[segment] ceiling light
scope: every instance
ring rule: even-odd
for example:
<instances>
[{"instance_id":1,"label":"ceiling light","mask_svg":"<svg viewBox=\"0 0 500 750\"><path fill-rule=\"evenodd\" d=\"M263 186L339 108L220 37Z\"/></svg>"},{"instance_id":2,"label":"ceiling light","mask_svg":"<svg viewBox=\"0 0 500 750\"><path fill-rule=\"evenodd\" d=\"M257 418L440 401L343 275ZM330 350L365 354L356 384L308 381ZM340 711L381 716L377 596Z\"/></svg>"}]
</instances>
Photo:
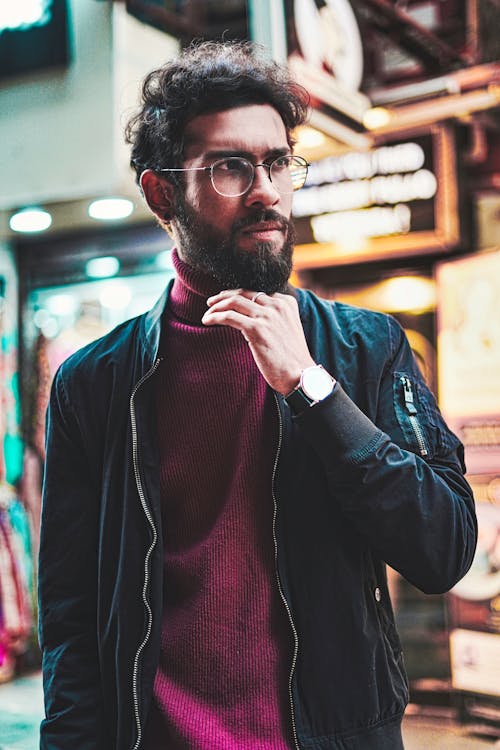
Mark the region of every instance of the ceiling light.
<instances>
[{"instance_id":1,"label":"ceiling light","mask_svg":"<svg viewBox=\"0 0 500 750\"><path fill-rule=\"evenodd\" d=\"M9 225L12 230L18 232L37 232L47 230L51 225L53 220L49 212L39 208L24 209L11 216Z\"/></svg>"},{"instance_id":2,"label":"ceiling light","mask_svg":"<svg viewBox=\"0 0 500 750\"><path fill-rule=\"evenodd\" d=\"M132 212L134 208L133 202L128 199L122 198L107 198L97 200L91 203L88 209L88 213L91 218L102 220L116 220L128 217Z\"/></svg>"},{"instance_id":3,"label":"ceiling light","mask_svg":"<svg viewBox=\"0 0 500 750\"><path fill-rule=\"evenodd\" d=\"M117 257L111 256L105 256L103 257L94 258L86 262L85 268L87 276L91 278L106 278L114 276L117 274L120 268L120 263Z\"/></svg>"},{"instance_id":4,"label":"ceiling light","mask_svg":"<svg viewBox=\"0 0 500 750\"><path fill-rule=\"evenodd\" d=\"M433 309L436 304L436 286L434 280L425 277L413 276L402 276L388 279L380 283L378 290L380 296L378 301L380 309L386 312L421 312Z\"/></svg>"},{"instance_id":5,"label":"ceiling light","mask_svg":"<svg viewBox=\"0 0 500 750\"><path fill-rule=\"evenodd\" d=\"M366 111L363 116L363 124L367 129L372 130L388 125L391 119L391 114L385 107L374 107Z\"/></svg>"},{"instance_id":6,"label":"ceiling light","mask_svg":"<svg viewBox=\"0 0 500 750\"><path fill-rule=\"evenodd\" d=\"M299 152L301 147L304 148L313 148L324 145L326 142L326 138L323 133L315 128L308 126L302 126L297 133L298 138L297 145Z\"/></svg>"}]
</instances>

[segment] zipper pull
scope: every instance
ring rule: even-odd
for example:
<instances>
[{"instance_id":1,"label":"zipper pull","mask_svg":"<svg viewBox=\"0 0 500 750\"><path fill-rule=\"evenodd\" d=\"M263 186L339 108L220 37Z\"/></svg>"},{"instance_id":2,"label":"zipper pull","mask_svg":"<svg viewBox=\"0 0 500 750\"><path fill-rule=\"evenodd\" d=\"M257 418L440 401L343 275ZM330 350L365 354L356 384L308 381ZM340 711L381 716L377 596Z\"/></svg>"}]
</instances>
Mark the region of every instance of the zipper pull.
<instances>
[{"instance_id":1,"label":"zipper pull","mask_svg":"<svg viewBox=\"0 0 500 750\"><path fill-rule=\"evenodd\" d=\"M405 377L401 377L401 381L403 385L403 390L405 405L408 413L412 416L417 415L417 410L414 404L414 396L411 382L409 378Z\"/></svg>"}]
</instances>

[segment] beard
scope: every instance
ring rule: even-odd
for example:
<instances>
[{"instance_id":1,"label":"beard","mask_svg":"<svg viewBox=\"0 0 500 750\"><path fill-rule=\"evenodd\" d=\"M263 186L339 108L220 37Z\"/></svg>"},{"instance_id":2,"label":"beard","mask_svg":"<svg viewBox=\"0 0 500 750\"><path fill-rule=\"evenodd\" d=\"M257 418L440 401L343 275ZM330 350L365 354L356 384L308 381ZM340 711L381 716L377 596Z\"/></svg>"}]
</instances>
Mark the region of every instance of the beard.
<instances>
[{"instance_id":1,"label":"beard","mask_svg":"<svg viewBox=\"0 0 500 750\"><path fill-rule=\"evenodd\" d=\"M261 209L234 223L229 234L219 231L216 226L201 219L187 204L182 194L178 193L176 197L175 225L178 235L183 260L192 267L210 274L219 284L222 290L240 288L263 291L267 294L284 291L291 273L293 249L295 242L295 230L292 222L273 210ZM284 235L283 244L281 248L270 242L256 242L253 250L238 250L238 233L247 227L264 221L279 223Z\"/></svg>"}]
</instances>

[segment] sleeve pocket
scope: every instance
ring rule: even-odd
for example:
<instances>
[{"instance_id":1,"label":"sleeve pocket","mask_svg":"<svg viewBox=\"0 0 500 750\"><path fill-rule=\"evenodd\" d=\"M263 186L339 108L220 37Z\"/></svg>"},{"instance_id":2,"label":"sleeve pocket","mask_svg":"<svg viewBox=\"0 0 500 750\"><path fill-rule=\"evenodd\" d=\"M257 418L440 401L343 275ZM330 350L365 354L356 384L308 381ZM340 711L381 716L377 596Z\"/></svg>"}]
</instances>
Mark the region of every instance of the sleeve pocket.
<instances>
[{"instance_id":1,"label":"sleeve pocket","mask_svg":"<svg viewBox=\"0 0 500 750\"><path fill-rule=\"evenodd\" d=\"M414 374L410 374L403 372L393 372L393 386L394 406L397 419L407 444L408 449L425 459L429 460L436 456L445 456L457 448L460 444L458 438L449 430L440 413L435 399L433 395L424 383L415 378Z\"/></svg>"}]
</instances>

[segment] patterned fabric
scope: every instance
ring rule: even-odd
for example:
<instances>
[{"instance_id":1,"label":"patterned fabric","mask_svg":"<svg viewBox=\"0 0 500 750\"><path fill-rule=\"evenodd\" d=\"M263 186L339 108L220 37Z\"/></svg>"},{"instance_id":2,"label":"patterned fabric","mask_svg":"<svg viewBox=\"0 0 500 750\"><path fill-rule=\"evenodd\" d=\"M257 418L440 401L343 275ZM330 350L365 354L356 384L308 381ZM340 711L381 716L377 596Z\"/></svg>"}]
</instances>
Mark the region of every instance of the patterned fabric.
<instances>
[{"instance_id":1,"label":"patterned fabric","mask_svg":"<svg viewBox=\"0 0 500 750\"><path fill-rule=\"evenodd\" d=\"M34 626L33 609L33 572L31 550L31 538L27 515L22 505L6 485L2 485L0 497L0 681L7 679L12 675L16 656L24 651Z\"/></svg>"}]
</instances>

